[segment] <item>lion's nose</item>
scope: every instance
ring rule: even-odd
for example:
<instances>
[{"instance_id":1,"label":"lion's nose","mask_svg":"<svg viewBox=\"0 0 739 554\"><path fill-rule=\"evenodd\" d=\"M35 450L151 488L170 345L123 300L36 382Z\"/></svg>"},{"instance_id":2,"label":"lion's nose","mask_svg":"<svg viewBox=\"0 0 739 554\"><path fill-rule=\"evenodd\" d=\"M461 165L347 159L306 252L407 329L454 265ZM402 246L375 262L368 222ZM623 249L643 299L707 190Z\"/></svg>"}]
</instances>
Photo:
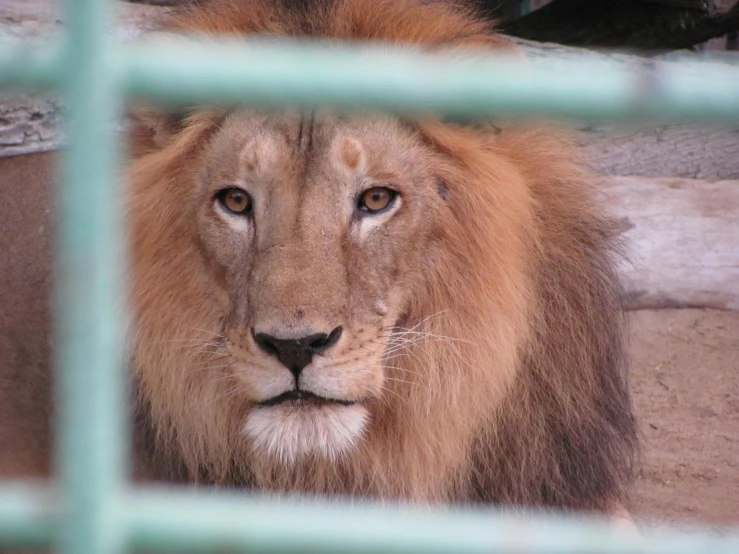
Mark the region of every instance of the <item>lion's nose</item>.
<instances>
[{"instance_id":1,"label":"lion's nose","mask_svg":"<svg viewBox=\"0 0 739 554\"><path fill-rule=\"evenodd\" d=\"M329 348L338 341L342 333L342 327L338 326L328 334L324 333L316 333L297 339L290 339L278 338L265 333L258 333L252 328L252 335L257 345L265 352L276 357L297 379L304 368L311 363L313 355Z\"/></svg>"}]
</instances>

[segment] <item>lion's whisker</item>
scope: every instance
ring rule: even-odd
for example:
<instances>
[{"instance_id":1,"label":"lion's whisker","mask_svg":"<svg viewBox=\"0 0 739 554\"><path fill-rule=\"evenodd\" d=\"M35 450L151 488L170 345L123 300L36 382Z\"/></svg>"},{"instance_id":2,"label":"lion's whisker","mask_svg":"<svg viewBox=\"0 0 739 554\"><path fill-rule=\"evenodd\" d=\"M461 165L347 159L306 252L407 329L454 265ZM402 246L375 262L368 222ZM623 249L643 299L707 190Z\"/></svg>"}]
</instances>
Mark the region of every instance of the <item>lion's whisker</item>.
<instances>
[{"instance_id":1,"label":"lion's whisker","mask_svg":"<svg viewBox=\"0 0 739 554\"><path fill-rule=\"evenodd\" d=\"M200 372L205 371L211 369L224 368L233 366L236 362L234 360L233 362L226 364L213 365L203 366L198 366L190 371L194 372ZM215 360L210 360L213 361L218 361L217 359Z\"/></svg>"},{"instance_id":2,"label":"lion's whisker","mask_svg":"<svg viewBox=\"0 0 739 554\"><path fill-rule=\"evenodd\" d=\"M429 337L446 341L460 342L465 343L472 344L472 341L457 338L448 336L441 335L433 333L421 331L412 331L404 331L404 333L410 334L420 337Z\"/></svg>"},{"instance_id":3,"label":"lion's whisker","mask_svg":"<svg viewBox=\"0 0 739 554\"><path fill-rule=\"evenodd\" d=\"M156 344L159 343L185 342L208 342L204 340L206 339L198 338L191 338L187 339L175 339L163 340L151 341ZM207 339L210 340L212 339Z\"/></svg>"},{"instance_id":4,"label":"lion's whisker","mask_svg":"<svg viewBox=\"0 0 739 554\"><path fill-rule=\"evenodd\" d=\"M220 345L211 344L207 343L199 343L201 344L187 345L179 345L173 348L173 350L180 350L197 349L197 351L200 351L211 348L212 349L219 349Z\"/></svg>"},{"instance_id":5,"label":"lion's whisker","mask_svg":"<svg viewBox=\"0 0 739 554\"><path fill-rule=\"evenodd\" d=\"M224 335L211 331L195 327L189 326L185 326L189 329L190 329L210 334L214 336L222 339L225 338Z\"/></svg>"},{"instance_id":6,"label":"lion's whisker","mask_svg":"<svg viewBox=\"0 0 739 554\"><path fill-rule=\"evenodd\" d=\"M237 383L236 385L227 389L222 393L213 398L208 405L211 405L219 401L221 401L234 396L247 390L245 386L241 383Z\"/></svg>"},{"instance_id":7,"label":"lion's whisker","mask_svg":"<svg viewBox=\"0 0 739 554\"><path fill-rule=\"evenodd\" d=\"M426 316L412 327L410 329L397 326L388 327L391 329L403 329L414 330L418 328L419 326L424 324L436 317L438 317L445 313L450 311L449 309L445 309L430 315Z\"/></svg>"},{"instance_id":8,"label":"lion's whisker","mask_svg":"<svg viewBox=\"0 0 739 554\"><path fill-rule=\"evenodd\" d=\"M223 368L230 367L234 364L232 363L229 364L217 365L215 365L198 368L198 370L206 370Z\"/></svg>"}]
</instances>

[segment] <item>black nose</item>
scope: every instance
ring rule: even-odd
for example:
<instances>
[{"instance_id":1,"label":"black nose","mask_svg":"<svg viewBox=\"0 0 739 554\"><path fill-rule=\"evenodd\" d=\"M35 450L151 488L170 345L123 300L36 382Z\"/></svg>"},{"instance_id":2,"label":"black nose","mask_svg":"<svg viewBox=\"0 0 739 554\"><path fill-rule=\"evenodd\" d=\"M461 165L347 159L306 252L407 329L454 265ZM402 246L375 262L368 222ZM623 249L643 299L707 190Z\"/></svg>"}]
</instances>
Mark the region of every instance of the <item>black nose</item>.
<instances>
[{"instance_id":1,"label":"black nose","mask_svg":"<svg viewBox=\"0 0 739 554\"><path fill-rule=\"evenodd\" d=\"M335 344L340 338L343 328L339 326L328 334L322 333L317 333L298 339L282 339L263 333L256 333L252 328L252 335L256 343L263 351L276 357L297 379L304 368L311 363L313 354L323 351Z\"/></svg>"}]
</instances>

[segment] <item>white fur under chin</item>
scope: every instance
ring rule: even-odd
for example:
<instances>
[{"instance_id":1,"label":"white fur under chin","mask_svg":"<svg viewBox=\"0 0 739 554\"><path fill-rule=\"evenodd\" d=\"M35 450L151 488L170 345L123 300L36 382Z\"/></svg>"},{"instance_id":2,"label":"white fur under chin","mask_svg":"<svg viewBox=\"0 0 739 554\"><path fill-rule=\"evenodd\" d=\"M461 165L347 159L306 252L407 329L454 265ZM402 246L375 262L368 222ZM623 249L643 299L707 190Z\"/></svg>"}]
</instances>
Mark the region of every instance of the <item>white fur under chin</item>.
<instances>
[{"instance_id":1,"label":"white fur under chin","mask_svg":"<svg viewBox=\"0 0 739 554\"><path fill-rule=\"evenodd\" d=\"M243 429L247 436L252 440L255 449L265 451L285 465L290 466L310 455L317 455L334 460L355 446L362 436L369 420L369 413L363 406L355 404L350 406L336 405L308 406L294 406L286 405L255 407L247 416Z\"/></svg>"}]
</instances>

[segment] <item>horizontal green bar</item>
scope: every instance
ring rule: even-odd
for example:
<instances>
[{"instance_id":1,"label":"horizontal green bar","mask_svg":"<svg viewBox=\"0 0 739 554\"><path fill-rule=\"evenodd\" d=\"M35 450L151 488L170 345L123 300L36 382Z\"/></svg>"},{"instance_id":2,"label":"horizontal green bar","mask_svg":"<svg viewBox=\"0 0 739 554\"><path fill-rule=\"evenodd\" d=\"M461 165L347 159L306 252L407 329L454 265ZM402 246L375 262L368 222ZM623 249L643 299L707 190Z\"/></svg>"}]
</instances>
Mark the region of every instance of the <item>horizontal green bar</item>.
<instances>
[{"instance_id":1,"label":"horizontal green bar","mask_svg":"<svg viewBox=\"0 0 739 554\"><path fill-rule=\"evenodd\" d=\"M129 95L176 103L243 102L261 105L297 104L380 109L416 113L432 112L460 118L487 116L542 116L620 119L651 117L657 119L710 119L722 121L739 121L739 67L726 64L689 65L671 64L632 66L619 62L593 61L589 58L560 60L532 60L531 65L498 57L469 58L423 54L411 49L393 50L378 46L309 42L245 41L231 44L174 39L159 43L141 44L118 48L110 62L121 72L121 81ZM0 87L25 82L41 82L47 56L31 55L22 57L31 64L24 67L0 49Z\"/></svg>"},{"instance_id":2,"label":"horizontal green bar","mask_svg":"<svg viewBox=\"0 0 739 554\"><path fill-rule=\"evenodd\" d=\"M245 496L185 493L164 490L138 493L134 498L135 509L128 510L131 528L135 531L133 546L141 548L185 552L315 553L331 554L335 553L456 554L534 553L539 554L708 554L736 554L739 550L739 537L718 539L699 535L644 537L617 529L605 522L592 519L571 519L541 513L527 517L499 511L448 511L356 504L351 506L337 502L318 504L305 501L290 504L285 500L259 500Z\"/></svg>"},{"instance_id":3,"label":"horizontal green bar","mask_svg":"<svg viewBox=\"0 0 739 554\"><path fill-rule=\"evenodd\" d=\"M61 49L54 47L43 47L23 41L0 40L0 88L10 88L41 89L61 87L63 62Z\"/></svg>"},{"instance_id":4,"label":"horizontal green bar","mask_svg":"<svg viewBox=\"0 0 739 554\"><path fill-rule=\"evenodd\" d=\"M472 554L516 552L552 554L736 554L739 550L739 530L728 531L721 537L698 532L687 533L671 529L649 531L640 536L620 530L601 520L538 513L527 516L488 510L435 510L393 506L299 500L259 498L251 495L216 491L197 492L163 488L133 490L119 508L130 534L129 546L143 550L189 552L320 553ZM39 488L0 485L0 542L35 544L48 541L52 535L54 514L49 495Z\"/></svg>"},{"instance_id":5,"label":"horizontal green bar","mask_svg":"<svg viewBox=\"0 0 739 554\"><path fill-rule=\"evenodd\" d=\"M50 544L59 518L57 496L51 490L39 485L35 485L23 482L11 483L0 483L0 552L3 552L2 545L11 545L15 546L28 545L38 546Z\"/></svg>"},{"instance_id":6,"label":"horizontal green bar","mask_svg":"<svg viewBox=\"0 0 739 554\"><path fill-rule=\"evenodd\" d=\"M332 45L319 42L283 42L264 40L238 44L221 44L172 39L170 44L156 48L140 44L125 52L123 58L128 94L167 102L190 103L247 101L259 105L281 104L391 110L408 113L436 113L455 118L472 118L491 115L620 116L645 108L652 100L637 97L623 71L601 71L597 80L587 68L571 64L555 73L544 67L530 68L519 61L498 57L467 58L424 54L408 48L403 50L354 44ZM733 96L729 102L739 118L739 98ZM739 73L733 90L739 95Z\"/></svg>"}]
</instances>

